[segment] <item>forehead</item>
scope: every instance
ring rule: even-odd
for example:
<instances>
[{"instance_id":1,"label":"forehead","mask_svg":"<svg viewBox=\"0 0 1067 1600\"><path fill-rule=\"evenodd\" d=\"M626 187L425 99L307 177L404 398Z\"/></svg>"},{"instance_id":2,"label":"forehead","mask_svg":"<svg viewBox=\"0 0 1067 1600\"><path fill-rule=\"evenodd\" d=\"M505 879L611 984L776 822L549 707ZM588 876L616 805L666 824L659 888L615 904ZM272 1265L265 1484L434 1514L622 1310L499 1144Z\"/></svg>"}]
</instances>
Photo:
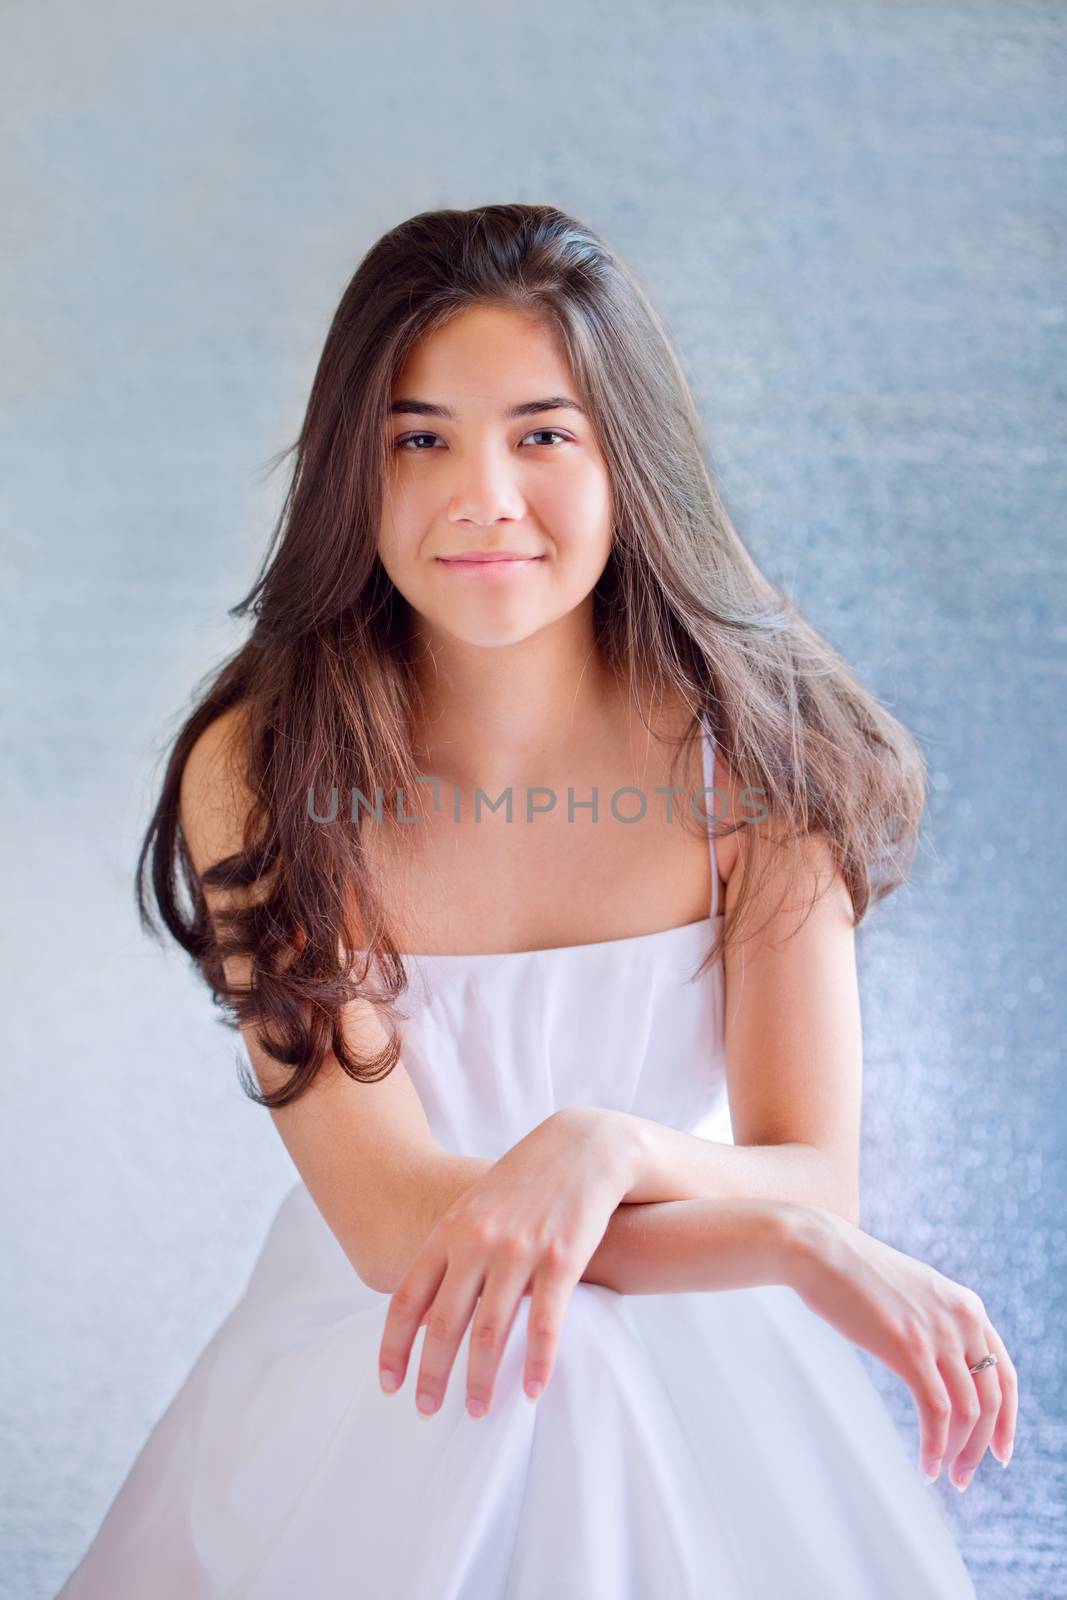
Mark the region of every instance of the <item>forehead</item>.
<instances>
[{"instance_id":1,"label":"forehead","mask_svg":"<svg viewBox=\"0 0 1067 1600\"><path fill-rule=\"evenodd\" d=\"M573 392L572 376L553 331L541 320L508 308L478 307L459 312L449 322L425 335L410 352L395 374L392 387L393 398L419 384L419 395L447 403L464 404L472 408L498 405L503 394L513 400L527 399L531 393ZM441 392L430 395L431 385Z\"/></svg>"}]
</instances>

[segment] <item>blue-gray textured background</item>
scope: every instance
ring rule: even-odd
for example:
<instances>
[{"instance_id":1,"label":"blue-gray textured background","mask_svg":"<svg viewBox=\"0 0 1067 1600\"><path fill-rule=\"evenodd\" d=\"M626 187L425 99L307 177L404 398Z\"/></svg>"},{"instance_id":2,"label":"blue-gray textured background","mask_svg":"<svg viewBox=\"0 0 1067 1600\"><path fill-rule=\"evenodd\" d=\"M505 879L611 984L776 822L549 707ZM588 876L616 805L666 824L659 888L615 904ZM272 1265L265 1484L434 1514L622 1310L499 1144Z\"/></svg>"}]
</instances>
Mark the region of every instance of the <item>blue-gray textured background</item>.
<instances>
[{"instance_id":1,"label":"blue-gray textured background","mask_svg":"<svg viewBox=\"0 0 1067 1600\"><path fill-rule=\"evenodd\" d=\"M517 199L553 202L585 219L634 264L666 317L707 424L711 462L749 548L924 742L934 782L927 837L911 883L860 934L865 1027L864 1227L979 1289L1015 1358L1023 1387L1016 1456L1006 1473L988 1455L967 1494L935 1484L983 1600L1048 1600L1063 1583L1064 1405L1063 770L1064 624L1065 7L1051 4L741 3L410 4L182 4L6 0L2 15L3 433L5 844L3 1158L7 1231L2 1594L24 1600L51 1595L89 1540L143 1439L239 1291L293 1168L268 1117L238 1090L234 1046L180 952L143 939L132 913L132 866L167 743L197 682L242 636L224 614L249 588L283 487L263 466L295 436L329 317L358 257L382 231L419 209ZM910 1390L863 1353L909 1445L918 1438Z\"/></svg>"}]
</instances>

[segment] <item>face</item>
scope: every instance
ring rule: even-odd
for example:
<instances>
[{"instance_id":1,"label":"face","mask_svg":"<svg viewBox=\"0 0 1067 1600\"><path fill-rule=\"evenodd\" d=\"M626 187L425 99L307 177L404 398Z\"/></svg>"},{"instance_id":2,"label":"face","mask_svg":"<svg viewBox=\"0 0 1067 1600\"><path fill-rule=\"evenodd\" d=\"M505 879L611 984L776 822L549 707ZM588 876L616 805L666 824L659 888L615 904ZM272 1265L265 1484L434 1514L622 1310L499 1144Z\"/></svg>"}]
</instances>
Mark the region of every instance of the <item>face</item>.
<instances>
[{"instance_id":1,"label":"face","mask_svg":"<svg viewBox=\"0 0 1067 1600\"><path fill-rule=\"evenodd\" d=\"M613 537L609 476L588 416L562 401L581 402L570 372L545 325L511 309L481 307L464 311L422 341L397 374L391 398L394 409L387 421L390 471L385 485L378 554L391 580L427 628L475 645L498 646L519 642L585 606L591 615L591 592L608 562ZM519 555L521 560L461 563L448 559L470 553Z\"/></svg>"}]
</instances>

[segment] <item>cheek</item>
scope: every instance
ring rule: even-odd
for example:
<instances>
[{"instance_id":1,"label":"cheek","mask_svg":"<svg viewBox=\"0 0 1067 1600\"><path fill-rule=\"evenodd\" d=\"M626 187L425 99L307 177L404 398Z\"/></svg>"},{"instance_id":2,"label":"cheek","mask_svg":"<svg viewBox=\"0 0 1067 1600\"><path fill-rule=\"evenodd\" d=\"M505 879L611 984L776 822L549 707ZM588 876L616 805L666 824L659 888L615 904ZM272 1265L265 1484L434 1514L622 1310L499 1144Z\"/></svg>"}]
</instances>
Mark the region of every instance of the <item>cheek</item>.
<instances>
[{"instance_id":1,"label":"cheek","mask_svg":"<svg viewBox=\"0 0 1067 1600\"><path fill-rule=\"evenodd\" d=\"M610 486L604 472L586 467L572 474L561 475L538 492L535 510L538 519L567 553L575 555L605 556L610 548L612 521Z\"/></svg>"},{"instance_id":2,"label":"cheek","mask_svg":"<svg viewBox=\"0 0 1067 1600\"><path fill-rule=\"evenodd\" d=\"M408 491L387 496L383 502L378 543L378 550L383 564L401 566L417 558L419 544L425 524L417 499Z\"/></svg>"}]
</instances>

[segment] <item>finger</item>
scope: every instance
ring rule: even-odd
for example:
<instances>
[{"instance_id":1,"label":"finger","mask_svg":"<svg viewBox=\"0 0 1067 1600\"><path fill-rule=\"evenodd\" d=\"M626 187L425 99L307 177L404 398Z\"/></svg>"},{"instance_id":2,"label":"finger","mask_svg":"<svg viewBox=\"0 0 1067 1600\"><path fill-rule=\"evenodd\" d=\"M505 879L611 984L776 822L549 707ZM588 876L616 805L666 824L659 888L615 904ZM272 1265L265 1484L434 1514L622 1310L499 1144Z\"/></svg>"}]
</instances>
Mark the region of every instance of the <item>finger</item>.
<instances>
[{"instance_id":1,"label":"finger","mask_svg":"<svg viewBox=\"0 0 1067 1600\"><path fill-rule=\"evenodd\" d=\"M962 1344L946 1343L937 1354L938 1365L952 1404L952 1415L943 1463L949 1472L950 1481L956 1482L952 1475L957 1458L971 1436L982 1414L982 1403L978 1380L988 1375L989 1368L983 1374L971 1375L965 1353L967 1347Z\"/></svg>"},{"instance_id":2,"label":"finger","mask_svg":"<svg viewBox=\"0 0 1067 1600\"><path fill-rule=\"evenodd\" d=\"M537 1399L547 1385L554 1366L566 1309L574 1288L579 1279L567 1268L557 1265L543 1265L534 1276L527 1330L527 1353L524 1378L524 1392L531 1401Z\"/></svg>"},{"instance_id":3,"label":"finger","mask_svg":"<svg viewBox=\"0 0 1067 1600\"><path fill-rule=\"evenodd\" d=\"M993 1435L992 1451L1003 1467L1007 1465L1013 1453L1018 1413L1018 1381L1016 1369L1000 1336L994 1326L990 1324L987 1331L988 1347L998 1358L997 1371L999 1375L1001 1394L1001 1405Z\"/></svg>"},{"instance_id":4,"label":"finger","mask_svg":"<svg viewBox=\"0 0 1067 1600\"><path fill-rule=\"evenodd\" d=\"M415 1334L425 1321L447 1265L447 1258L443 1250L432 1253L425 1246L390 1298L379 1351L379 1375L383 1390L389 1394L401 1386L405 1377Z\"/></svg>"},{"instance_id":5,"label":"finger","mask_svg":"<svg viewBox=\"0 0 1067 1600\"><path fill-rule=\"evenodd\" d=\"M479 1265L461 1266L457 1261L451 1261L428 1312L416 1390L416 1406L421 1415L430 1416L440 1407L463 1335L473 1314L484 1277L484 1268Z\"/></svg>"},{"instance_id":6,"label":"finger","mask_svg":"<svg viewBox=\"0 0 1067 1600\"><path fill-rule=\"evenodd\" d=\"M963 1447L950 1474L950 1480L959 1491L966 1490L989 1444L1001 1407L1001 1390L997 1364L975 1373L967 1372L976 1389L981 1409L979 1417ZM983 1350L964 1363L968 1369L981 1360L987 1351Z\"/></svg>"},{"instance_id":7,"label":"finger","mask_svg":"<svg viewBox=\"0 0 1067 1600\"><path fill-rule=\"evenodd\" d=\"M491 1409L494 1389L499 1366L529 1279L529 1261L491 1270L487 1275L471 1329L467 1377L467 1410L473 1417L484 1415Z\"/></svg>"},{"instance_id":8,"label":"finger","mask_svg":"<svg viewBox=\"0 0 1067 1600\"><path fill-rule=\"evenodd\" d=\"M937 1364L929 1352L912 1364L910 1378L907 1371L901 1371L909 1383L916 1401L920 1428L920 1470L928 1480L934 1480L938 1475L946 1453L952 1412L952 1402Z\"/></svg>"}]
</instances>

